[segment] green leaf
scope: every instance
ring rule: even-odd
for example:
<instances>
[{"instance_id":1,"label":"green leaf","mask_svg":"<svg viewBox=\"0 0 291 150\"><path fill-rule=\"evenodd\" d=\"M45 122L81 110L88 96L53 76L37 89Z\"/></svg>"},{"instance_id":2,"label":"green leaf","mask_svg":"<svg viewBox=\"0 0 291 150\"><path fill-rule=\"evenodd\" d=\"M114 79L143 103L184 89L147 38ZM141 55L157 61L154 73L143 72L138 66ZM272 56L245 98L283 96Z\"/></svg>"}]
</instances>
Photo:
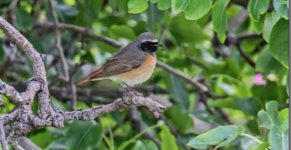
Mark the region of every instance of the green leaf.
<instances>
[{"instance_id":1,"label":"green leaf","mask_svg":"<svg viewBox=\"0 0 291 150\"><path fill-rule=\"evenodd\" d=\"M277 14L279 13L273 12L268 13L266 14L263 28L263 37L265 40L265 41L269 42L270 34L274 26L280 18L281 17Z\"/></svg>"},{"instance_id":2,"label":"green leaf","mask_svg":"<svg viewBox=\"0 0 291 150\"><path fill-rule=\"evenodd\" d=\"M289 125L289 112L288 114L289 109L287 108L284 109L279 112L279 118L281 125L281 129L284 131L288 129Z\"/></svg>"},{"instance_id":3,"label":"green leaf","mask_svg":"<svg viewBox=\"0 0 291 150\"><path fill-rule=\"evenodd\" d=\"M166 10L170 8L171 6L171 0L159 0L158 3L157 8L158 6L158 9L162 10Z\"/></svg>"},{"instance_id":4,"label":"green leaf","mask_svg":"<svg viewBox=\"0 0 291 150\"><path fill-rule=\"evenodd\" d=\"M215 2L212 9L212 22L214 29L217 33L219 41L223 44L226 38L227 21L226 8L230 0L219 0Z\"/></svg>"},{"instance_id":5,"label":"green leaf","mask_svg":"<svg viewBox=\"0 0 291 150\"><path fill-rule=\"evenodd\" d=\"M271 32L270 39L270 47L272 55L284 66L287 68L288 68L288 32L289 34L288 25L288 21L284 19L280 19L274 26Z\"/></svg>"},{"instance_id":6,"label":"green leaf","mask_svg":"<svg viewBox=\"0 0 291 150\"><path fill-rule=\"evenodd\" d=\"M260 15L265 13L268 9L270 1L271 0L249 0L247 8L248 8L249 15L255 20L258 21L260 17Z\"/></svg>"},{"instance_id":7,"label":"green leaf","mask_svg":"<svg viewBox=\"0 0 291 150\"><path fill-rule=\"evenodd\" d=\"M132 150L158 150L158 148L155 143L149 140L138 140L135 144L135 145Z\"/></svg>"},{"instance_id":8,"label":"green leaf","mask_svg":"<svg viewBox=\"0 0 291 150\"><path fill-rule=\"evenodd\" d=\"M264 127L265 128L270 129L273 125L272 119L270 117L265 111L262 110L258 112L258 119L260 126L260 127Z\"/></svg>"},{"instance_id":9,"label":"green leaf","mask_svg":"<svg viewBox=\"0 0 291 150\"><path fill-rule=\"evenodd\" d=\"M207 14L212 6L212 0L188 0L188 1L185 6L184 12L185 16L186 19L191 20L196 20L201 18Z\"/></svg>"},{"instance_id":10,"label":"green leaf","mask_svg":"<svg viewBox=\"0 0 291 150\"><path fill-rule=\"evenodd\" d=\"M167 126L163 125L162 127L161 125L161 134L160 132L161 140L161 150L178 150L178 149L175 138L172 134Z\"/></svg>"},{"instance_id":11,"label":"green leaf","mask_svg":"<svg viewBox=\"0 0 291 150\"><path fill-rule=\"evenodd\" d=\"M102 5L103 1L93 0L76 0L76 5L78 9L78 15L76 17L76 24L84 26L88 26L90 27L93 22L97 20L98 20L100 9Z\"/></svg>"},{"instance_id":12,"label":"green leaf","mask_svg":"<svg viewBox=\"0 0 291 150\"><path fill-rule=\"evenodd\" d=\"M256 71L259 72L266 74L274 73L277 77L281 77L281 76L286 74L287 70L284 66L275 59L271 54L271 52L269 46L266 46L259 55L256 64Z\"/></svg>"},{"instance_id":13,"label":"green leaf","mask_svg":"<svg viewBox=\"0 0 291 150\"><path fill-rule=\"evenodd\" d=\"M254 147L252 150L266 150L269 145L268 142L264 142Z\"/></svg>"},{"instance_id":14,"label":"green leaf","mask_svg":"<svg viewBox=\"0 0 291 150\"><path fill-rule=\"evenodd\" d=\"M16 9L16 28L20 30L24 30L23 31L32 29L33 25L33 19L31 15L27 12L24 10L20 9Z\"/></svg>"},{"instance_id":15,"label":"green leaf","mask_svg":"<svg viewBox=\"0 0 291 150\"><path fill-rule=\"evenodd\" d=\"M173 105L165 111L165 115L171 120L173 124L178 130L180 132L184 134L191 133L193 130L193 120L191 116L186 112L188 111L183 111L181 107L181 105Z\"/></svg>"},{"instance_id":16,"label":"green leaf","mask_svg":"<svg viewBox=\"0 0 291 150\"><path fill-rule=\"evenodd\" d=\"M50 145L46 147L45 150L65 150L66 148L65 142L65 138L60 138L56 140L49 144Z\"/></svg>"},{"instance_id":17,"label":"green leaf","mask_svg":"<svg viewBox=\"0 0 291 150\"><path fill-rule=\"evenodd\" d=\"M276 11L276 13L277 11L279 15L284 18L287 19L289 18L288 15L289 10L288 5L288 0L273 0L273 4Z\"/></svg>"},{"instance_id":18,"label":"green leaf","mask_svg":"<svg viewBox=\"0 0 291 150\"><path fill-rule=\"evenodd\" d=\"M122 38L126 38L132 40L136 37L135 33L134 33L133 29L128 26L124 25L114 25L110 27L109 33L111 37L117 39Z\"/></svg>"},{"instance_id":19,"label":"green leaf","mask_svg":"<svg viewBox=\"0 0 291 150\"><path fill-rule=\"evenodd\" d=\"M234 125L230 125L228 126L222 126L218 127L199 135L192 139L190 141L188 144L190 147L197 149L205 149L209 147L210 146L217 145L217 147L215 148L221 147L227 145L233 141L239 134L245 131L245 128L242 126Z\"/></svg>"},{"instance_id":20,"label":"green leaf","mask_svg":"<svg viewBox=\"0 0 291 150\"><path fill-rule=\"evenodd\" d=\"M174 100L183 107L183 110L187 110L187 109L189 106L189 96L187 91L186 84L184 81L177 77L173 75L170 75L171 81L170 80L171 85L171 89L173 96Z\"/></svg>"},{"instance_id":21,"label":"green leaf","mask_svg":"<svg viewBox=\"0 0 291 150\"><path fill-rule=\"evenodd\" d=\"M96 148L98 146L102 139L103 134L103 130L100 124L96 124L96 122L90 121L85 121L87 122L81 121L75 121L74 123L70 125L67 134L65 135L65 139L67 147L72 150Z\"/></svg>"},{"instance_id":22,"label":"green leaf","mask_svg":"<svg viewBox=\"0 0 291 150\"><path fill-rule=\"evenodd\" d=\"M183 42L191 43L195 42L196 43L201 42L209 38L209 36L205 33L200 25L195 21L186 20L182 14L177 14L179 15L174 16L171 21L170 24L170 32L172 33L176 40ZM194 35L196 36L193 36Z\"/></svg>"},{"instance_id":23,"label":"green leaf","mask_svg":"<svg viewBox=\"0 0 291 150\"><path fill-rule=\"evenodd\" d=\"M273 126L270 131L269 136L269 141L271 148L271 150L289 150L289 145L288 140L289 142L289 137L288 135L289 131L287 130L283 131L280 127L281 126Z\"/></svg>"},{"instance_id":24,"label":"green leaf","mask_svg":"<svg viewBox=\"0 0 291 150\"><path fill-rule=\"evenodd\" d=\"M148 6L148 0L129 0L128 3L128 12L131 13L140 13L146 10Z\"/></svg>"},{"instance_id":25,"label":"green leaf","mask_svg":"<svg viewBox=\"0 0 291 150\"><path fill-rule=\"evenodd\" d=\"M172 0L172 7L174 10L180 12L178 11L183 11L185 8L187 4L188 2L189 4L189 0Z\"/></svg>"},{"instance_id":26,"label":"green leaf","mask_svg":"<svg viewBox=\"0 0 291 150\"><path fill-rule=\"evenodd\" d=\"M260 107L260 103L254 98L227 98L229 99L224 99L217 101L208 101L209 106L217 107L228 108L235 109L248 113L256 114L259 111Z\"/></svg>"},{"instance_id":27,"label":"green leaf","mask_svg":"<svg viewBox=\"0 0 291 150\"><path fill-rule=\"evenodd\" d=\"M265 15L263 15L258 19L260 20L256 20L252 18L251 19L251 24L253 29L256 33L261 34L263 32L263 28L264 24Z\"/></svg>"}]
</instances>

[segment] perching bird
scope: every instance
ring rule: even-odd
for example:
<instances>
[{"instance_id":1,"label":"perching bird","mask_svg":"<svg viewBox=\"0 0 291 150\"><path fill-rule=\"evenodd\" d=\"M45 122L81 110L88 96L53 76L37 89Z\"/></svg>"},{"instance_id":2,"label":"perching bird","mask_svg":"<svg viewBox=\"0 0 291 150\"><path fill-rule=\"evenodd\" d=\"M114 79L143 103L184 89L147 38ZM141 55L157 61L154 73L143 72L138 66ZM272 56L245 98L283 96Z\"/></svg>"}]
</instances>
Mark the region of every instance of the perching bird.
<instances>
[{"instance_id":1,"label":"perching bird","mask_svg":"<svg viewBox=\"0 0 291 150\"><path fill-rule=\"evenodd\" d=\"M136 40L130 43L110 58L107 61L102 67L76 82L79 85L89 81L108 79L121 81L123 83L128 86L133 86L137 84L140 84L144 82L149 79L153 72L156 65L156 57L155 53L159 45L158 40L153 34L149 32L145 32L138 36Z\"/></svg>"}]
</instances>

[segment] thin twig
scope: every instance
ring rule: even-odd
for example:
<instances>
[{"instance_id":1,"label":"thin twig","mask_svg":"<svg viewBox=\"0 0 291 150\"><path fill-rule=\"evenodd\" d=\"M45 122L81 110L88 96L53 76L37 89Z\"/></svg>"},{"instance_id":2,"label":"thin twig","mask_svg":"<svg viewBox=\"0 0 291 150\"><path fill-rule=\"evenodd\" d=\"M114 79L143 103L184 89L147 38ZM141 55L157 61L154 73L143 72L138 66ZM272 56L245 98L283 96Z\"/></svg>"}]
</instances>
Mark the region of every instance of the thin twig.
<instances>
[{"instance_id":1,"label":"thin twig","mask_svg":"<svg viewBox=\"0 0 291 150\"><path fill-rule=\"evenodd\" d=\"M65 81L69 81L69 73L68 66L65 55L64 56L64 52L61 42L62 44L61 37L58 27L57 29L59 23L58 18L58 17L55 10L51 0L48 0L49 6L52 16L54 22L56 37L56 47L59 52L61 60L63 65L64 75L64 79Z\"/></svg>"},{"instance_id":2,"label":"thin twig","mask_svg":"<svg viewBox=\"0 0 291 150\"><path fill-rule=\"evenodd\" d=\"M162 62L158 61L157 64L160 68L162 68L168 72L177 76L183 79L189 83L193 85L197 88L204 92L208 92L210 90L207 87L193 79L192 79L186 75L170 66Z\"/></svg>"},{"instance_id":3,"label":"thin twig","mask_svg":"<svg viewBox=\"0 0 291 150\"><path fill-rule=\"evenodd\" d=\"M243 58L250 66L255 68L256 63L255 65L255 63L250 56L247 55L242 48L240 43L239 43L236 45L238 50L240 54Z\"/></svg>"}]
</instances>

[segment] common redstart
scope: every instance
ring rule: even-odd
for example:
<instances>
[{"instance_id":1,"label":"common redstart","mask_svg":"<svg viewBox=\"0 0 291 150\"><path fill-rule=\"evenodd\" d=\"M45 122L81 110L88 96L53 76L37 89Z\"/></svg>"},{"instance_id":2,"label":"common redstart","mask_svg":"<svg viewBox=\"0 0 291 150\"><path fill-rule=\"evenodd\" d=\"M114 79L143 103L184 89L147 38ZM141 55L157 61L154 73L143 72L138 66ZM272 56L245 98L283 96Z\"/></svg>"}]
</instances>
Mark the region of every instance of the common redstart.
<instances>
[{"instance_id":1,"label":"common redstart","mask_svg":"<svg viewBox=\"0 0 291 150\"><path fill-rule=\"evenodd\" d=\"M138 36L136 40L130 43L106 61L106 62L102 67L76 82L79 85L89 81L108 79L120 81L126 85L131 86L142 83L149 79L153 72L156 65L156 57L155 53L159 47L159 43L157 38L153 34L149 32L145 32Z\"/></svg>"}]
</instances>

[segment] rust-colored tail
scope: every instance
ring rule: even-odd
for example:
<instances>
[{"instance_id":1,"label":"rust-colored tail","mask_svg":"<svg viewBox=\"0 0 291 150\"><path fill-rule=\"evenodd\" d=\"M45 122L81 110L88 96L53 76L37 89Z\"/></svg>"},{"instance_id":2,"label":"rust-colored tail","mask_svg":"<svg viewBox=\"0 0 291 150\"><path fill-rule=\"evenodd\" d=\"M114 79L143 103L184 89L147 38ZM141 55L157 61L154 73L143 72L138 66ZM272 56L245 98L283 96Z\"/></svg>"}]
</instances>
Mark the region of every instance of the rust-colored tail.
<instances>
[{"instance_id":1,"label":"rust-colored tail","mask_svg":"<svg viewBox=\"0 0 291 150\"><path fill-rule=\"evenodd\" d=\"M80 85L89 81L94 80L98 80L98 75L99 75L102 73L102 69L104 68L101 68L93 72L87 76L86 76L83 78L75 82L74 83L74 84L79 85Z\"/></svg>"}]
</instances>

